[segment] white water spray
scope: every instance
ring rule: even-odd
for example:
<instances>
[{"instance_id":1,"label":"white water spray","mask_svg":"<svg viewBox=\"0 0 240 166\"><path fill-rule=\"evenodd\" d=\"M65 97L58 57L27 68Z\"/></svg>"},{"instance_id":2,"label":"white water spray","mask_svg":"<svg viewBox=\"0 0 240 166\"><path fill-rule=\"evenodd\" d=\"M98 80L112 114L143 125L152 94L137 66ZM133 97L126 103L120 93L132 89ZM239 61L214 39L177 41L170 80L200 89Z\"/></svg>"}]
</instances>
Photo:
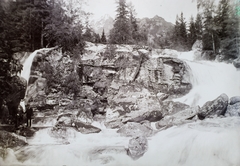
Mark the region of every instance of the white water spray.
<instances>
[{"instance_id":1,"label":"white water spray","mask_svg":"<svg viewBox=\"0 0 240 166\"><path fill-rule=\"evenodd\" d=\"M186 62L189 66L191 70L193 76L192 81L193 87L191 91L186 95L181 98L177 99L176 100L187 104L192 106L196 106L197 105L202 106L205 102L216 99L219 96L223 93L225 93L229 98L235 96L239 96L240 94L240 71L235 68L232 64L221 63L217 62L203 61L195 61L185 60ZM180 57L182 59L191 59L191 53L193 57L193 52L187 52L189 53L182 53Z\"/></svg>"}]
</instances>

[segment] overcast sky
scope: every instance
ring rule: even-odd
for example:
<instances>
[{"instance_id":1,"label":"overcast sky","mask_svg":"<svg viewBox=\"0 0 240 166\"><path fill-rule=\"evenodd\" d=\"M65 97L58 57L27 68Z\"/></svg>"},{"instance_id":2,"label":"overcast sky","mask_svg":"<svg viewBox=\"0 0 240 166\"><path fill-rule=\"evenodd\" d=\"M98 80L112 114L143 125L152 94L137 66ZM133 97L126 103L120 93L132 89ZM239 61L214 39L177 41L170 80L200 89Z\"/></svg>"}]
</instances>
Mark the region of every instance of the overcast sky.
<instances>
[{"instance_id":1,"label":"overcast sky","mask_svg":"<svg viewBox=\"0 0 240 166\"><path fill-rule=\"evenodd\" d=\"M151 18L157 15L164 18L166 21L170 22L175 23L177 13L179 16L182 11L186 19L188 22L191 16L195 17L197 13L196 0L126 0L127 2L131 1L136 11L137 15L138 18L142 18L147 17ZM87 0L87 6L85 9L93 14L92 18L97 19L107 14L115 18L116 12L115 12L117 4L116 5L115 0Z\"/></svg>"}]
</instances>

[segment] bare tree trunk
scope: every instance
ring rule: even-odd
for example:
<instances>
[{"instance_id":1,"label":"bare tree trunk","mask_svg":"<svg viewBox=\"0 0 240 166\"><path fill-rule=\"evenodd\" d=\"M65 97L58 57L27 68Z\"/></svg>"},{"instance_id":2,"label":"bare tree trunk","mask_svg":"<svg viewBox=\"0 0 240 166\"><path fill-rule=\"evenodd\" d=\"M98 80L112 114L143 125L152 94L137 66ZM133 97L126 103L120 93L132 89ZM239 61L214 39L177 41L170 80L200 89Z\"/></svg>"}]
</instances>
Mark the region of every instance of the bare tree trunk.
<instances>
[{"instance_id":1,"label":"bare tree trunk","mask_svg":"<svg viewBox=\"0 0 240 166\"><path fill-rule=\"evenodd\" d=\"M43 21L41 21L41 48L45 47L43 45Z\"/></svg>"},{"instance_id":2,"label":"bare tree trunk","mask_svg":"<svg viewBox=\"0 0 240 166\"><path fill-rule=\"evenodd\" d=\"M212 37L213 49L214 55L216 52L216 50L215 45L213 31L212 33Z\"/></svg>"}]
</instances>

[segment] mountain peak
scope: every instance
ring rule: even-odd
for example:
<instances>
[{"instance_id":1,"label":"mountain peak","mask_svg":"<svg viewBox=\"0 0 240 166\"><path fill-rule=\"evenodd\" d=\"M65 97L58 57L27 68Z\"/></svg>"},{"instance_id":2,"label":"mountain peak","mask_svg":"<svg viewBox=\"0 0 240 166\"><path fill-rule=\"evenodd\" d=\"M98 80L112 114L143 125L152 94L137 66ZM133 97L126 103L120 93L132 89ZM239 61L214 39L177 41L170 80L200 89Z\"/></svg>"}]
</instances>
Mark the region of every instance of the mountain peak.
<instances>
[{"instance_id":1,"label":"mountain peak","mask_svg":"<svg viewBox=\"0 0 240 166\"><path fill-rule=\"evenodd\" d=\"M152 18L163 18L161 17L157 15L156 15Z\"/></svg>"}]
</instances>

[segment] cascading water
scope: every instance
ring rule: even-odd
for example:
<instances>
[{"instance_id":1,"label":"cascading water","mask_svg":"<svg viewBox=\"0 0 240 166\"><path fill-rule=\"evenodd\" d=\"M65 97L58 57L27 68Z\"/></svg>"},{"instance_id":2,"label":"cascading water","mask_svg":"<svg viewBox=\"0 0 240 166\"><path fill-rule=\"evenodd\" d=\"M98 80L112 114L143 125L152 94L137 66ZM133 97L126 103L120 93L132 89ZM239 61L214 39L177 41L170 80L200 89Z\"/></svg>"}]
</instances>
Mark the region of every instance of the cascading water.
<instances>
[{"instance_id":1,"label":"cascading water","mask_svg":"<svg viewBox=\"0 0 240 166\"><path fill-rule=\"evenodd\" d=\"M27 81L28 83L29 79L32 65L32 63L34 59L37 54L37 53L47 51L49 51L55 48L55 47L53 48L44 48L37 50L36 50L32 53L31 53L24 63L23 65L23 69L21 73L21 77L25 78Z\"/></svg>"},{"instance_id":2,"label":"cascading water","mask_svg":"<svg viewBox=\"0 0 240 166\"><path fill-rule=\"evenodd\" d=\"M122 137L114 130L106 129L103 124L95 122L92 124L102 129L101 133L85 135L70 129L62 133L54 133L51 128L42 129L37 132L34 137L27 140L30 145L12 150L8 148L8 156L3 161L0 156L0 163L4 165L49 165L68 166L75 165L94 166L98 165L113 166L157 166L155 165L164 166L203 166L207 165L216 166L240 166L240 118L234 117L224 118L208 119L203 121L199 121L181 126L175 126L160 132L148 139L149 147L147 152L138 160L132 160L126 153L125 149L128 145L129 138ZM239 78L240 74L230 65L220 63L200 61L202 62L192 62L188 60L187 62L193 73L193 89L189 94L178 100L195 105L201 105L206 101L214 98L222 93L226 93L230 96L239 95ZM29 58L34 59L34 54Z\"/></svg>"},{"instance_id":3,"label":"cascading water","mask_svg":"<svg viewBox=\"0 0 240 166\"><path fill-rule=\"evenodd\" d=\"M235 96L240 96L240 71L238 70L231 64L222 63L206 61L195 61L192 59L193 51L189 52L183 53L178 57L184 60L189 66L193 76L192 81L193 87L191 91L186 95L176 100L187 104L193 106L198 106L196 105L202 106L206 102L215 99L223 93L227 94L229 98Z\"/></svg>"},{"instance_id":4,"label":"cascading water","mask_svg":"<svg viewBox=\"0 0 240 166\"><path fill-rule=\"evenodd\" d=\"M32 53L29 56L26 60L23 65L23 71L22 69L21 74L20 76L24 78L26 81L27 79L27 85L30 77L30 76L32 64L33 61L38 52L47 51L49 51L53 49L54 48L41 48L43 49L36 50ZM25 102L23 101L21 101L20 105L22 106L25 111Z\"/></svg>"}]
</instances>

